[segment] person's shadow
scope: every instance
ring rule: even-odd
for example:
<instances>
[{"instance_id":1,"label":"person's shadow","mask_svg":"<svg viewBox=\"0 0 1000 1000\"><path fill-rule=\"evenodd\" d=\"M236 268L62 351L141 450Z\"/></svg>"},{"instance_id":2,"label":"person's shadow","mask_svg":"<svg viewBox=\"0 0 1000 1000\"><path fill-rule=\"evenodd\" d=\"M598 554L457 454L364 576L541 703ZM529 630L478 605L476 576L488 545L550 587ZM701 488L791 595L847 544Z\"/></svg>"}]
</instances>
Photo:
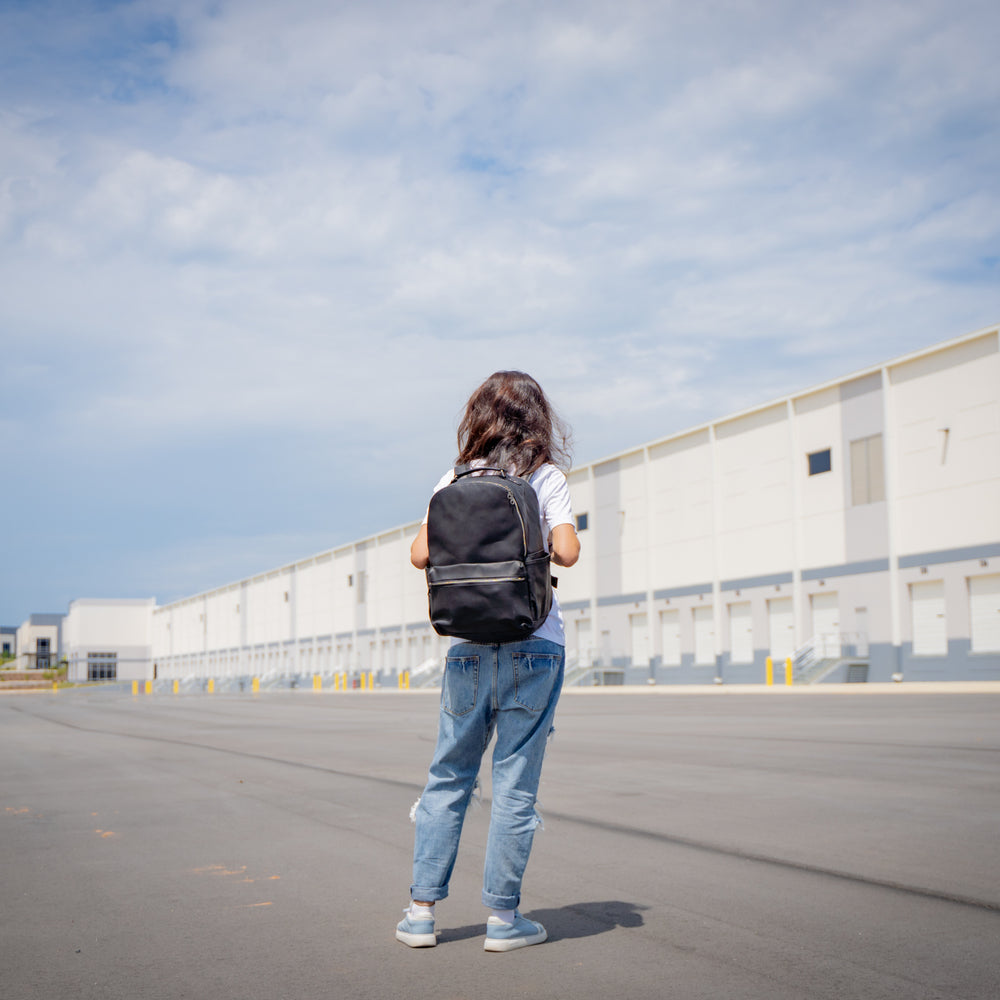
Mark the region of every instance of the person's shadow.
<instances>
[{"instance_id":1,"label":"person's shadow","mask_svg":"<svg viewBox=\"0 0 1000 1000\"><path fill-rule=\"evenodd\" d=\"M578 903L559 908L530 910L525 912L525 916L543 924L548 934L548 941L588 937L607 932L619 927L626 928L636 928L644 925L642 913L647 907L621 901L603 901ZM438 935L440 944L484 936L485 932L485 923L454 928L443 928Z\"/></svg>"}]
</instances>

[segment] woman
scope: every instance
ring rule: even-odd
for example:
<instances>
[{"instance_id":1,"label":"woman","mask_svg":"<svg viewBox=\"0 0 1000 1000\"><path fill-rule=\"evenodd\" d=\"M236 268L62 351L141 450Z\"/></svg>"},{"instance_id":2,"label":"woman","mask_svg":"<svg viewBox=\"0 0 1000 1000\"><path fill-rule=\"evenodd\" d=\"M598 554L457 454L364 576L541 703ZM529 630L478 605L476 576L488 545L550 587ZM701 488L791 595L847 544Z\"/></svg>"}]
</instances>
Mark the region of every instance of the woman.
<instances>
[{"instance_id":1,"label":"woman","mask_svg":"<svg viewBox=\"0 0 1000 1000\"><path fill-rule=\"evenodd\" d=\"M436 945L434 903L447 897L465 814L476 782L483 754L495 730L496 740L492 763L492 803L482 898L489 910L485 951L507 951L545 941L545 928L519 914L521 883L538 820L535 804L543 757L562 684L566 636L556 594L546 621L528 639L489 644L455 641L448 654L442 685L444 690L461 675L476 677L473 710L453 715L442 697L437 745L424 791L415 810L416 829L411 903L397 929L396 938L413 948ZM459 463L497 467L529 480L538 498L543 537L547 538L552 562L569 568L578 560L579 548L565 474L569 464L568 435L537 382L525 373L504 371L493 374L471 395L458 430ZM411 562L419 569L426 569L429 559L426 518L411 547ZM532 698L518 697L517 675L532 674ZM435 492L452 482L452 469L437 484Z\"/></svg>"}]
</instances>

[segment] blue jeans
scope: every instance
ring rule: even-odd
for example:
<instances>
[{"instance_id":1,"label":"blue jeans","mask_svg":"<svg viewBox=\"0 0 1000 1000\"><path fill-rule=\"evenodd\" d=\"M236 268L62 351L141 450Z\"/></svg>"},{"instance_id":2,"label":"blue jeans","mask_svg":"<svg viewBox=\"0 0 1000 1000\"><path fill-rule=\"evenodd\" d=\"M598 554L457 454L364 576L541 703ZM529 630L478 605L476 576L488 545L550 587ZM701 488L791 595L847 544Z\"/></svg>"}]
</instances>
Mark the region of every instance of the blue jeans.
<instances>
[{"instance_id":1,"label":"blue jeans","mask_svg":"<svg viewBox=\"0 0 1000 1000\"><path fill-rule=\"evenodd\" d=\"M538 820L535 804L544 753L562 684L565 658L564 647L546 639L531 638L504 644L459 643L450 649L443 678L438 738L427 785L417 805L412 899L430 902L447 897L462 828L483 755L495 729L497 737L492 760L492 807L484 871L483 904L498 909L513 909L519 905L521 884Z\"/></svg>"}]
</instances>

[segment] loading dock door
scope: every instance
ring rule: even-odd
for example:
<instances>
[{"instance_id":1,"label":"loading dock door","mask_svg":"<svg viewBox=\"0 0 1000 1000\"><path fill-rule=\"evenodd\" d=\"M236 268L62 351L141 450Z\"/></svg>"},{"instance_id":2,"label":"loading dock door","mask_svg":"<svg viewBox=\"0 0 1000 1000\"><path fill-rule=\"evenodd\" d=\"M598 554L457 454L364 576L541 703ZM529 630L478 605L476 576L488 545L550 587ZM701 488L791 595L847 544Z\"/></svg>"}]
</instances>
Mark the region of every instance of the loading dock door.
<instances>
[{"instance_id":1,"label":"loading dock door","mask_svg":"<svg viewBox=\"0 0 1000 1000\"><path fill-rule=\"evenodd\" d=\"M753 663L753 643L751 603L749 601L729 604L730 628L730 646L731 662L736 663Z\"/></svg>"},{"instance_id":2,"label":"loading dock door","mask_svg":"<svg viewBox=\"0 0 1000 1000\"><path fill-rule=\"evenodd\" d=\"M841 655L840 644L840 621L838 596L836 592L811 595L812 631L818 655L824 658L836 658Z\"/></svg>"},{"instance_id":3,"label":"loading dock door","mask_svg":"<svg viewBox=\"0 0 1000 1000\"><path fill-rule=\"evenodd\" d=\"M712 606L701 606L693 608L693 620L695 637L695 665L701 665L715 664L713 610Z\"/></svg>"},{"instance_id":4,"label":"loading dock door","mask_svg":"<svg viewBox=\"0 0 1000 1000\"><path fill-rule=\"evenodd\" d=\"M792 598L776 598L768 601L769 645L770 655L775 663L783 663L786 658L794 656L795 649L794 636L794 612Z\"/></svg>"},{"instance_id":5,"label":"loading dock door","mask_svg":"<svg viewBox=\"0 0 1000 1000\"><path fill-rule=\"evenodd\" d=\"M681 662L681 649L679 612L675 610L660 611L661 648L662 652L661 662L663 666L679 666Z\"/></svg>"},{"instance_id":6,"label":"loading dock door","mask_svg":"<svg viewBox=\"0 0 1000 1000\"><path fill-rule=\"evenodd\" d=\"M1000 652L1000 574L969 578L971 625L971 651L975 653L992 652Z\"/></svg>"},{"instance_id":7,"label":"loading dock door","mask_svg":"<svg viewBox=\"0 0 1000 1000\"><path fill-rule=\"evenodd\" d=\"M594 655L591 624L590 618L580 618L575 623L576 637L577 664L588 665L594 661Z\"/></svg>"},{"instance_id":8,"label":"loading dock door","mask_svg":"<svg viewBox=\"0 0 1000 1000\"><path fill-rule=\"evenodd\" d=\"M650 645L649 638L648 617L646 613L629 614L629 619L631 638L631 660L633 666L648 666L650 659Z\"/></svg>"},{"instance_id":9,"label":"loading dock door","mask_svg":"<svg viewBox=\"0 0 1000 1000\"><path fill-rule=\"evenodd\" d=\"M910 584L911 598L913 652L914 656L943 656L947 654L947 631L946 626L944 584L941 580Z\"/></svg>"}]
</instances>

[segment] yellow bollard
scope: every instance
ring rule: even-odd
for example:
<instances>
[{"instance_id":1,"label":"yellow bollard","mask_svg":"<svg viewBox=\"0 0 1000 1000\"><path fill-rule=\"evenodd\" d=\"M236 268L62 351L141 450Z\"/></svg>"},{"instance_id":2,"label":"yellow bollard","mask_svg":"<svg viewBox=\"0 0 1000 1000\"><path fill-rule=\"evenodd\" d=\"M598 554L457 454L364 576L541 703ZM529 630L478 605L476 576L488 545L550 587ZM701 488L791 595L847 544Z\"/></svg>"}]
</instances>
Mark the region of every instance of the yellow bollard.
<instances>
[{"instance_id":1,"label":"yellow bollard","mask_svg":"<svg viewBox=\"0 0 1000 1000\"><path fill-rule=\"evenodd\" d=\"M172 690L175 695L179 693L179 680L174 678L172 686Z\"/></svg>"},{"instance_id":2,"label":"yellow bollard","mask_svg":"<svg viewBox=\"0 0 1000 1000\"><path fill-rule=\"evenodd\" d=\"M251 689L252 687L252 693L256 694L259 693L260 687L260 683L259 678L255 677L252 680Z\"/></svg>"},{"instance_id":3,"label":"yellow bollard","mask_svg":"<svg viewBox=\"0 0 1000 1000\"><path fill-rule=\"evenodd\" d=\"M363 691L367 689L367 674L363 671L360 676L360 689Z\"/></svg>"},{"instance_id":4,"label":"yellow bollard","mask_svg":"<svg viewBox=\"0 0 1000 1000\"><path fill-rule=\"evenodd\" d=\"M151 680L146 680L144 684L144 693L148 695L153 694L153 684Z\"/></svg>"},{"instance_id":5,"label":"yellow bollard","mask_svg":"<svg viewBox=\"0 0 1000 1000\"><path fill-rule=\"evenodd\" d=\"M785 680L786 686L792 686L793 682L793 671L792 660L790 657L785 660Z\"/></svg>"},{"instance_id":6,"label":"yellow bollard","mask_svg":"<svg viewBox=\"0 0 1000 1000\"><path fill-rule=\"evenodd\" d=\"M214 693L214 679L210 677L207 681L207 686L206 690L208 694Z\"/></svg>"},{"instance_id":7,"label":"yellow bollard","mask_svg":"<svg viewBox=\"0 0 1000 1000\"><path fill-rule=\"evenodd\" d=\"M54 682L53 680L52 687L53 692L59 691L58 690L58 684L55 680Z\"/></svg>"},{"instance_id":8,"label":"yellow bollard","mask_svg":"<svg viewBox=\"0 0 1000 1000\"><path fill-rule=\"evenodd\" d=\"M408 670L404 672L405 684L405 690L410 690L410 671Z\"/></svg>"},{"instance_id":9,"label":"yellow bollard","mask_svg":"<svg viewBox=\"0 0 1000 1000\"><path fill-rule=\"evenodd\" d=\"M765 682L767 686L773 686L773 661L771 657L766 657L766 678Z\"/></svg>"},{"instance_id":10,"label":"yellow bollard","mask_svg":"<svg viewBox=\"0 0 1000 1000\"><path fill-rule=\"evenodd\" d=\"M322 684L322 680L320 675L313 675L313 690L321 690Z\"/></svg>"},{"instance_id":11,"label":"yellow bollard","mask_svg":"<svg viewBox=\"0 0 1000 1000\"><path fill-rule=\"evenodd\" d=\"M134 680L132 682L132 692L133 696L138 695L138 681Z\"/></svg>"}]
</instances>

